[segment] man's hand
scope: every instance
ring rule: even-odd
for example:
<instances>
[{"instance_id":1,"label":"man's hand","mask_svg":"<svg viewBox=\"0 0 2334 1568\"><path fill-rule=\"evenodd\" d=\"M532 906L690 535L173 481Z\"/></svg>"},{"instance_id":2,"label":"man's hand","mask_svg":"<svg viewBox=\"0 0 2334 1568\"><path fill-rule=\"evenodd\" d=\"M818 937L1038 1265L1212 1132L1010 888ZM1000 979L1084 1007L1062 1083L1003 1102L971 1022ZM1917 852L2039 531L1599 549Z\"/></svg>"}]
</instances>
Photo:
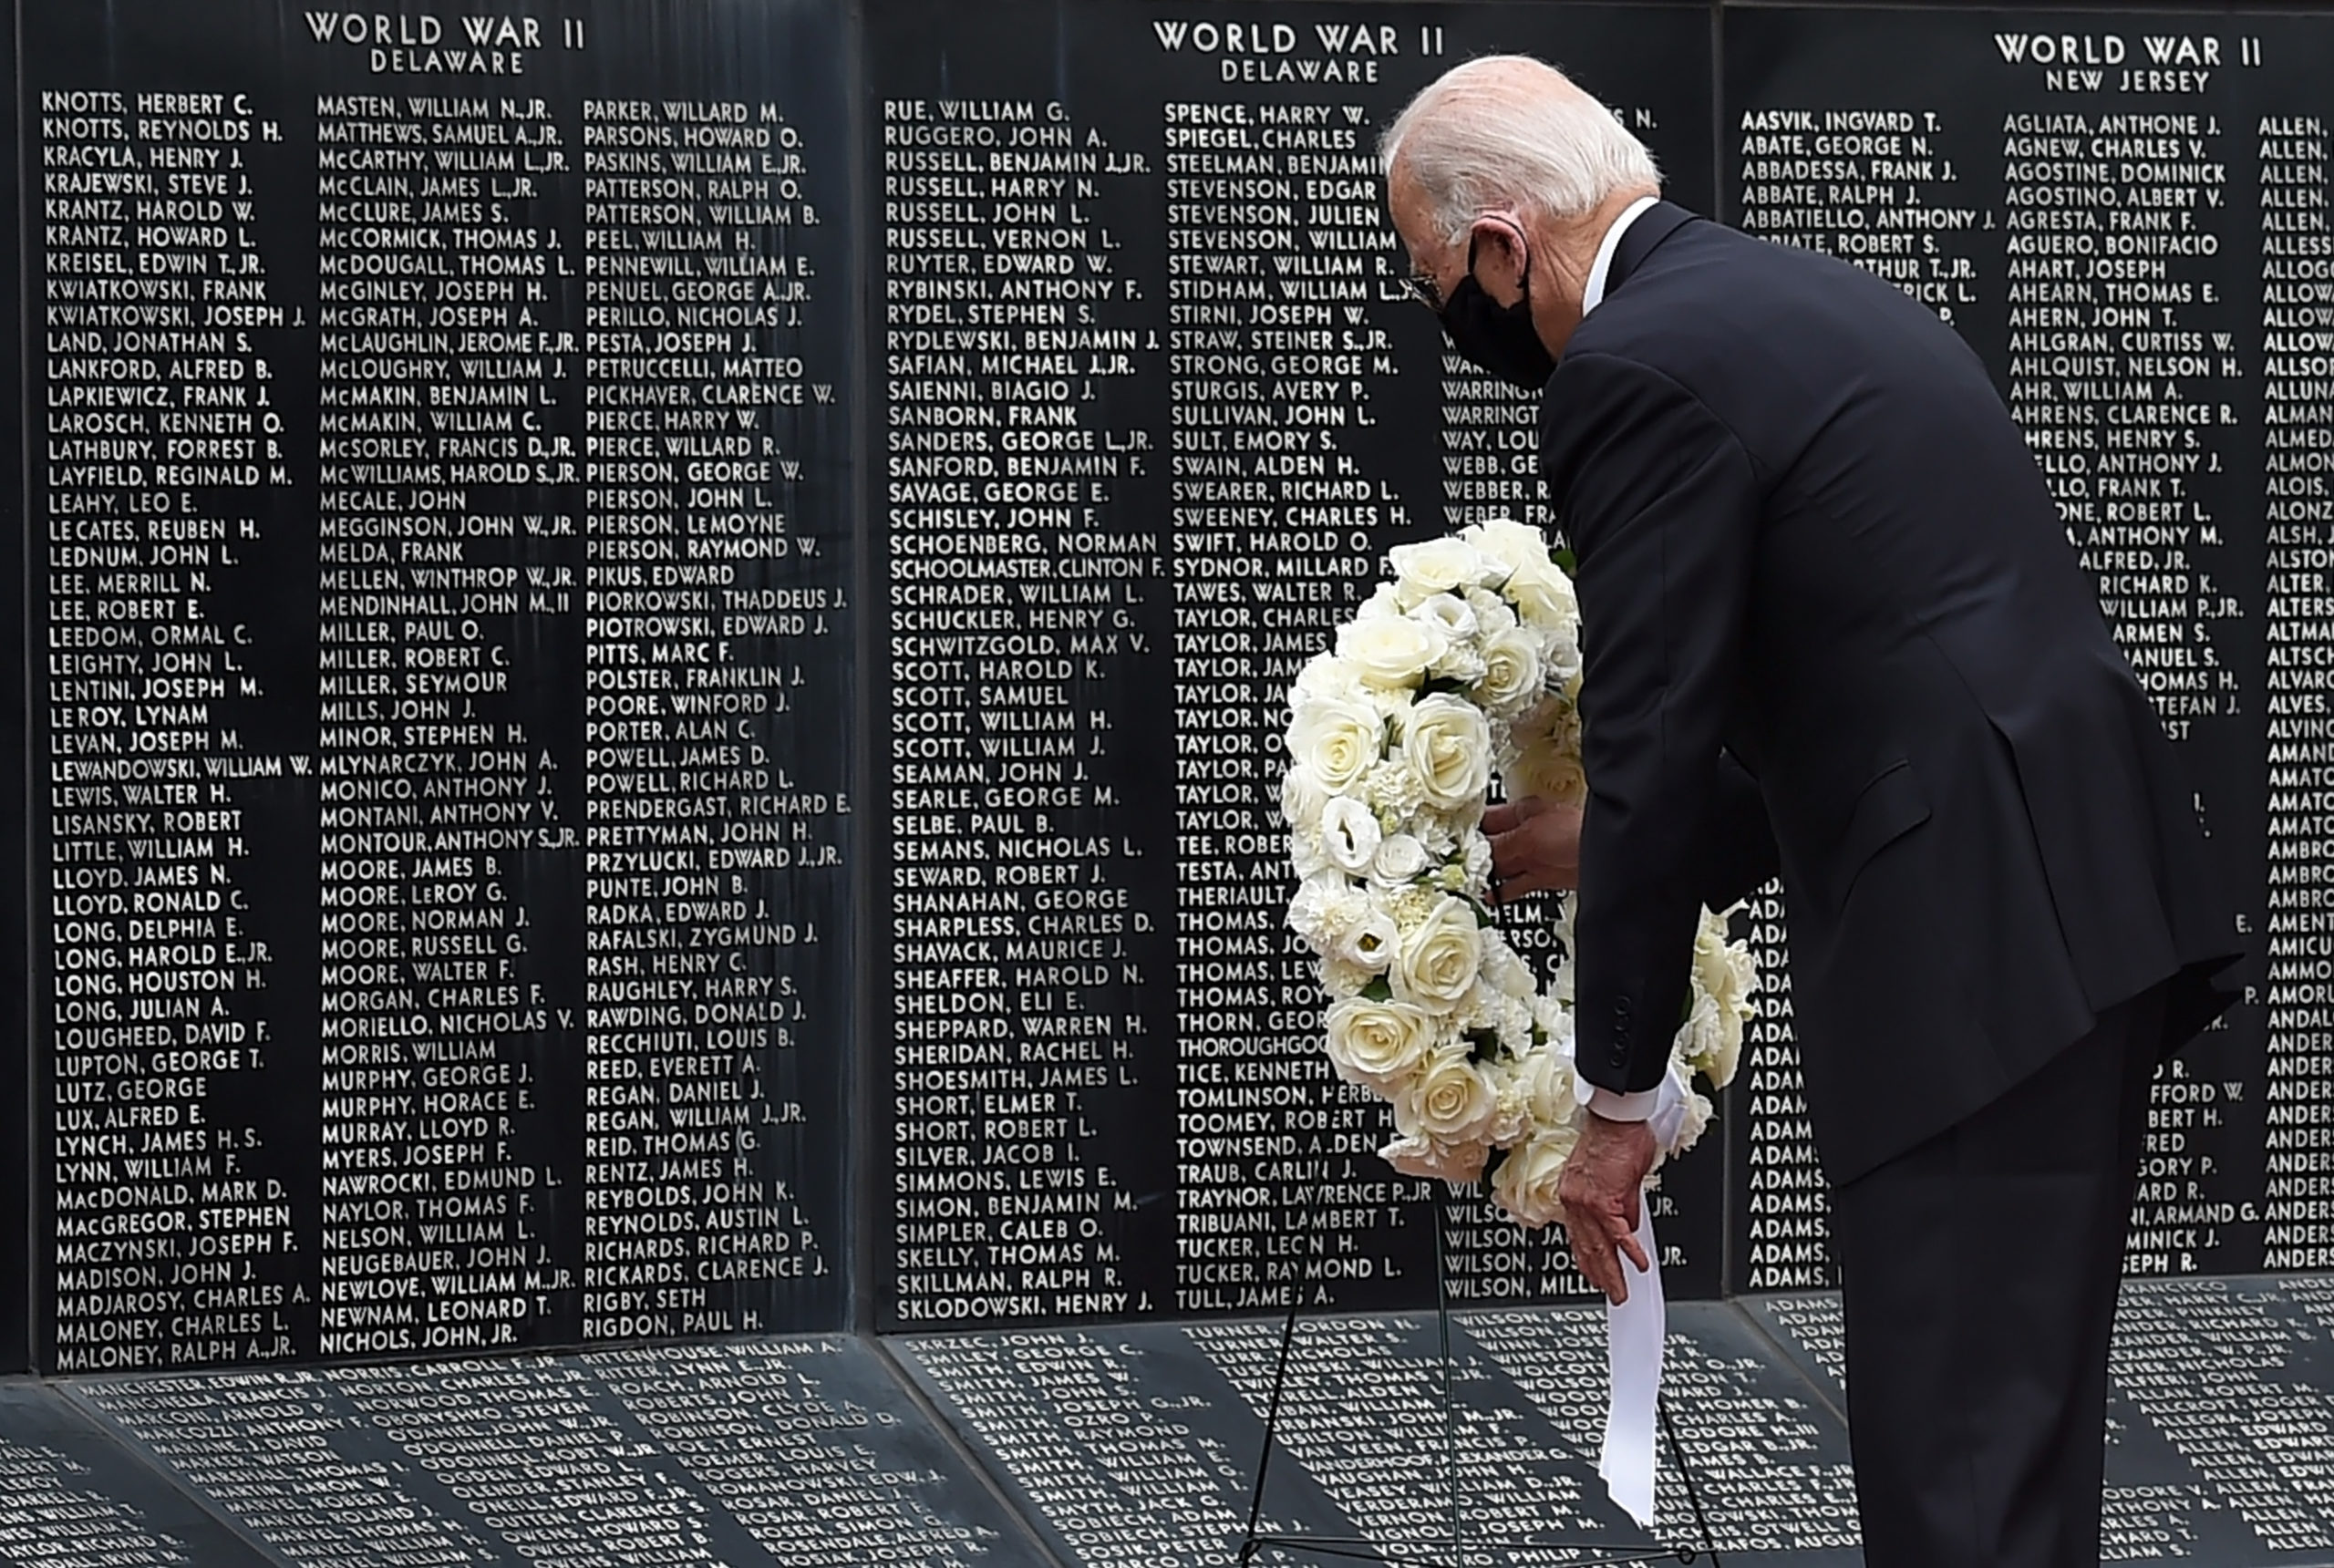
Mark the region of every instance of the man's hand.
<instances>
[{"instance_id":1,"label":"man's hand","mask_svg":"<svg viewBox=\"0 0 2334 1568\"><path fill-rule=\"evenodd\" d=\"M1651 1265L1636 1239L1644 1181L1653 1167L1657 1151L1652 1133L1645 1122L1612 1120L1589 1112L1579 1140L1559 1176L1557 1193L1575 1258L1586 1280L1616 1305L1627 1300L1628 1285L1620 1260L1624 1253L1641 1274Z\"/></svg>"},{"instance_id":2,"label":"man's hand","mask_svg":"<svg viewBox=\"0 0 2334 1568\"><path fill-rule=\"evenodd\" d=\"M1482 826L1492 851L1495 902L1505 903L1536 892L1577 887L1583 809L1537 797L1527 797L1487 810Z\"/></svg>"}]
</instances>

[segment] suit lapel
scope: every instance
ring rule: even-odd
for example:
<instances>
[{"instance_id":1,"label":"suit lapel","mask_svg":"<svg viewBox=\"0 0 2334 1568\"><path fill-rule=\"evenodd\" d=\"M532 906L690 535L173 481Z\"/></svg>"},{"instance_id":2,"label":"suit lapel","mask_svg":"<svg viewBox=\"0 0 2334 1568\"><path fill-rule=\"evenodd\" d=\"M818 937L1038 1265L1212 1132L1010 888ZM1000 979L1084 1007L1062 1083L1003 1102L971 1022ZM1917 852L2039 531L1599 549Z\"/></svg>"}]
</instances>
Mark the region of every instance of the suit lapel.
<instances>
[{"instance_id":1,"label":"suit lapel","mask_svg":"<svg viewBox=\"0 0 2334 1568\"><path fill-rule=\"evenodd\" d=\"M1695 219L1696 215L1681 206L1662 200L1647 210L1626 230L1615 252L1605 285L1607 295L1616 291L1648 255L1680 227Z\"/></svg>"}]
</instances>

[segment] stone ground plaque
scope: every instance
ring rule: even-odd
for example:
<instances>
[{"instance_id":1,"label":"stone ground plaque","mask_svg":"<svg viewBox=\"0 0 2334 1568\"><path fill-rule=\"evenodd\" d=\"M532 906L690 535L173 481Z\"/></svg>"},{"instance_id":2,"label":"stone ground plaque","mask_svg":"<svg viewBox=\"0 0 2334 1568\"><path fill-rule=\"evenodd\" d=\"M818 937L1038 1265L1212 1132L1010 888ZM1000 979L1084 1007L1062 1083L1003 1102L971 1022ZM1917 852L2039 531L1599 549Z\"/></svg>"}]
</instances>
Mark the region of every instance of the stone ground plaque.
<instances>
[{"instance_id":1,"label":"stone ground plaque","mask_svg":"<svg viewBox=\"0 0 2334 1568\"><path fill-rule=\"evenodd\" d=\"M863 1342L823 1337L369 1367L230 1374L83 1385L71 1397L129 1438L156 1466L296 1568L431 1568L468 1563L525 1568L855 1568L880 1562L985 1568L1043 1560L994 1495Z\"/></svg>"},{"instance_id":2,"label":"stone ground plaque","mask_svg":"<svg viewBox=\"0 0 2334 1568\"><path fill-rule=\"evenodd\" d=\"M1565 1563L1657 1555L1710 1541L1730 1560L1858 1561L1843 1427L1834 1408L1731 1306L1693 1304L1672 1308L1668 1368L1676 1429L1703 1512L1699 1518L1674 1449L1664 1448L1656 1532L1649 1537L1608 1501L1595 1470L1606 1387L1602 1314L1585 1307L1461 1313L1450 1319L1448 1377L1441 1328L1433 1314L1301 1317L1295 1328L1258 1530L1285 1541L1258 1550L1259 1563L1328 1561L1321 1547L1400 1563ZM892 1346L1059 1552L1090 1567L1230 1563L1244 1540L1284 1327L1276 1316L1217 1323L893 1340Z\"/></svg>"}]
</instances>

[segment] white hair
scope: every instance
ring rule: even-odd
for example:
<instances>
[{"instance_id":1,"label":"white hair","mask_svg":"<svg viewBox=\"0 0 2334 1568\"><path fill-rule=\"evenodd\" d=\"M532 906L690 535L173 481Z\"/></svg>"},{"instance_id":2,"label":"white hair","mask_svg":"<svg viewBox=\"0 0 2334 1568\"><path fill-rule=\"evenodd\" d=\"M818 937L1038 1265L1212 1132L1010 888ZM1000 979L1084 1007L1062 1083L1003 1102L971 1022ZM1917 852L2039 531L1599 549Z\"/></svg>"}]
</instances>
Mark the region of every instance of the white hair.
<instances>
[{"instance_id":1,"label":"white hair","mask_svg":"<svg viewBox=\"0 0 2334 1568\"><path fill-rule=\"evenodd\" d=\"M1611 110L1554 68L1528 56L1481 57L1455 67L1418 93L1379 141L1381 168L1390 176L1398 159L1426 200L1430 220L1443 243L1455 243L1482 212L1509 207L1561 221L1587 215L1621 190L1658 186L1660 174L1651 154Z\"/></svg>"}]
</instances>

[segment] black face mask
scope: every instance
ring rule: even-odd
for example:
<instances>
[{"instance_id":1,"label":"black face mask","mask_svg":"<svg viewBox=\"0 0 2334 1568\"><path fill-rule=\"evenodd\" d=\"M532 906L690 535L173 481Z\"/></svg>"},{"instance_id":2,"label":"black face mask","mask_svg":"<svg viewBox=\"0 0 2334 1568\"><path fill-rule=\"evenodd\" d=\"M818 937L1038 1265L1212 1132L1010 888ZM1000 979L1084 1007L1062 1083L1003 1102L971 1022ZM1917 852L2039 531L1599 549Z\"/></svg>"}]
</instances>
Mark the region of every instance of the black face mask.
<instances>
[{"instance_id":1,"label":"black face mask","mask_svg":"<svg viewBox=\"0 0 2334 1568\"><path fill-rule=\"evenodd\" d=\"M1534 328L1529 305L1529 260L1527 256L1521 298L1512 306L1498 306L1474 279L1476 246L1471 242L1467 273L1453 289L1438 317L1455 351L1495 377L1529 393L1540 392L1553 374L1556 365Z\"/></svg>"}]
</instances>

